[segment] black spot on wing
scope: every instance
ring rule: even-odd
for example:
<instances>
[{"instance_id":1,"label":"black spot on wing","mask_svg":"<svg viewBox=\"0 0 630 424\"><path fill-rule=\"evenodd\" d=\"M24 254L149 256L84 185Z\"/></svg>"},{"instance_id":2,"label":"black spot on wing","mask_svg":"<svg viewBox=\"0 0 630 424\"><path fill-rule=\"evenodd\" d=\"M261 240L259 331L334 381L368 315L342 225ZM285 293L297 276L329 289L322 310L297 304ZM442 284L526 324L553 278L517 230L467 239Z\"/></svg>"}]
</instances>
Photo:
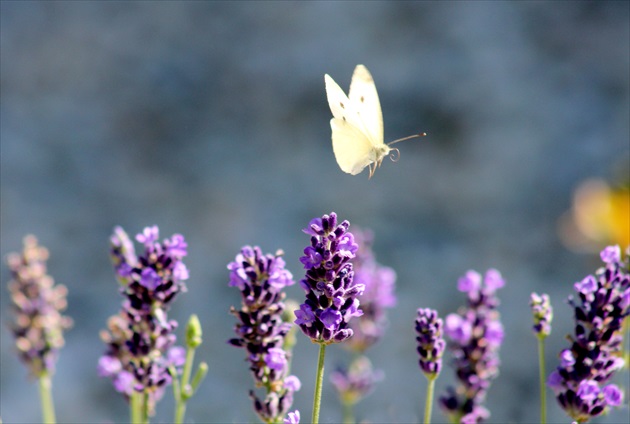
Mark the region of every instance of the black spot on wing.
<instances>
[{"instance_id":1,"label":"black spot on wing","mask_svg":"<svg viewBox=\"0 0 630 424\"><path fill-rule=\"evenodd\" d=\"M364 96L361 96L360 98L360 102L363 103L365 99L364 100Z\"/></svg>"},{"instance_id":2,"label":"black spot on wing","mask_svg":"<svg viewBox=\"0 0 630 424\"><path fill-rule=\"evenodd\" d=\"M340 104L341 108L345 109L345 106L343 102L340 102Z\"/></svg>"}]
</instances>

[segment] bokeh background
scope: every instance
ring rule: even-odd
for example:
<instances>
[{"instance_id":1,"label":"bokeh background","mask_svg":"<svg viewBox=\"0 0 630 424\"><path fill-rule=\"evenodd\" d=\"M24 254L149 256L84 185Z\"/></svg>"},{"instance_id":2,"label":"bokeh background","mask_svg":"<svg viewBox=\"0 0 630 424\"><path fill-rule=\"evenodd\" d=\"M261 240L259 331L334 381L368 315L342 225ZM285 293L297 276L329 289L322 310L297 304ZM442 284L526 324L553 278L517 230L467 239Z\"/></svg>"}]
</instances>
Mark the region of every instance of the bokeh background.
<instances>
[{"instance_id":1,"label":"bokeh background","mask_svg":"<svg viewBox=\"0 0 630 424\"><path fill-rule=\"evenodd\" d=\"M24 2L0 2L1 94L1 257L20 249L23 235L33 232L50 251L49 274L69 288L69 309L76 326L67 333L53 382L59 422L126 422L128 407L107 380L96 377L96 362L105 349L97 334L121 302L109 260L107 240L115 224L134 234L156 223L165 237L181 232L189 242L189 292L179 297L170 313L183 324L192 312L200 316L205 338L196 358L208 361L211 371L197 395L189 403L187 422L256 422L247 393L252 383L242 352L227 345L234 321L227 309L240 301L236 289L227 287L227 266L243 244L258 244L268 253L283 248L289 268L299 280L302 272L298 259L309 238L300 231L314 217L333 211L353 224L374 230L377 259L397 271L398 306L390 312L390 329L382 342L367 353L376 367L385 371L386 378L357 411L358 418L374 422L418 422L422 417L425 380L417 367L413 323L417 307L435 307L444 317L465 301L455 282L468 269L498 268L507 280L500 309L506 330L500 375L489 392L490 423L538 421L537 360L527 296L533 291L548 292L556 309L554 330L547 349L548 368L552 369L571 329L571 310L564 302L574 283L599 266L597 255L569 251L558 238L558 218L571 207L573 190L587 177L614 179L629 161L630 2ZM388 141L425 130L429 137L402 143L399 163L385 161L374 177L345 175L338 167L332 152L323 74L328 73L346 90L358 62L370 68L379 91ZM2 289L0 414L5 423L38 422L37 389L12 352L8 293ZM293 369L304 384L293 405L310 417L317 348L301 336L295 351ZM342 415L330 385L325 385L322 422L338 422ZM328 348L327 371L349 358L340 346ZM160 404L155 422L170 422L173 398L168 394ZM569 422L550 396L549 422ZM629 417L627 408L595 422L624 422ZM454 379L447 366L437 383L438 393ZM301 301L303 294L297 285L288 289L289 296ZM3 285L10 277L4 262L1 271ZM436 407L433 422L445 421Z\"/></svg>"}]
</instances>

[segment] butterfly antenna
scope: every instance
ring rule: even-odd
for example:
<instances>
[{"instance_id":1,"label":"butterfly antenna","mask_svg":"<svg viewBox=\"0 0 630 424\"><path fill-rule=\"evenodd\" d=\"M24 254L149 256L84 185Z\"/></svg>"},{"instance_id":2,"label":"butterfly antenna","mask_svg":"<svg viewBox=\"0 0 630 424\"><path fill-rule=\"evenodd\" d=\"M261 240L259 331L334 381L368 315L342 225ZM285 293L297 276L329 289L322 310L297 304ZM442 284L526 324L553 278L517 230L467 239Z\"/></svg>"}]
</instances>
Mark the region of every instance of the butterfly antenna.
<instances>
[{"instance_id":1,"label":"butterfly antenna","mask_svg":"<svg viewBox=\"0 0 630 424\"><path fill-rule=\"evenodd\" d=\"M409 136L395 140L391 142L387 143L387 145L391 145L396 143L410 139L415 138L423 137L427 135L425 132L421 132L423 133L420 133Z\"/></svg>"}]
</instances>

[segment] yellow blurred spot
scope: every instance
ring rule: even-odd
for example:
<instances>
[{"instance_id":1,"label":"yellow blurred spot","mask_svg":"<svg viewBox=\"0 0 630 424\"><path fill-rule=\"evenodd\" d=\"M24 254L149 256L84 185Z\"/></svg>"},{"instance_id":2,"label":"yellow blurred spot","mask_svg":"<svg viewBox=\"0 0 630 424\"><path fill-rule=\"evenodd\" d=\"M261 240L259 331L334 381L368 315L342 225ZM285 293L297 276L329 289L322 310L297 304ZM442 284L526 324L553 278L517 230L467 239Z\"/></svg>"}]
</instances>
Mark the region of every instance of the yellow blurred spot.
<instances>
[{"instance_id":1,"label":"yellow blurred spot","mask_svg":"<svg viewBox=\"0 0 630 424\"><path fill-rule=\"evenodd\" d=\"M560 235L567 246L576 250L597 251L608 245L620 245L623 249L630 244L630 191L627 187L615 189L609 187L605 181L593 179L584 182L575 191L572 208L569 213L561 218L560 225Z\"/></svg>"}]
</instances>

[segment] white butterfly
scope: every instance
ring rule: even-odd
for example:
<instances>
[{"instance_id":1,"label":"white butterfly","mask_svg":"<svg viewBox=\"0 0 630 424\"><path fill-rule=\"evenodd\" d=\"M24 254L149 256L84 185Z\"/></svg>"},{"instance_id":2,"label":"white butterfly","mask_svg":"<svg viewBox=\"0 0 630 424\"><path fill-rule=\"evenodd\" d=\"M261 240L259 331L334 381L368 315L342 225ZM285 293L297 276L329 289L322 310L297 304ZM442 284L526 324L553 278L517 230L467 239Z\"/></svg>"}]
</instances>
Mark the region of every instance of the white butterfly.
<instances>
[{"instance_id":1,"label":"white butterfly","mask_svg":"<svg viewBox=\"0 0 630 424\"><path fill-rule=\"evenodd\" d=\"M382 111L373 78L364 65L357 65L353 73L348 97L335 81L326 73L325 78L327 97L333 117L330 122L332 131L332 138L333 150L338 164L343 171L354 175L359 174L365 167L369 165L369 178L372 177L377 167L381 165L383 159L392 152L396 152L396 157L391 159L395 161L399 155L398 149L389 147L393 143L426 134L418 134L384 144Z\"/></svg>"}]
</instances>

